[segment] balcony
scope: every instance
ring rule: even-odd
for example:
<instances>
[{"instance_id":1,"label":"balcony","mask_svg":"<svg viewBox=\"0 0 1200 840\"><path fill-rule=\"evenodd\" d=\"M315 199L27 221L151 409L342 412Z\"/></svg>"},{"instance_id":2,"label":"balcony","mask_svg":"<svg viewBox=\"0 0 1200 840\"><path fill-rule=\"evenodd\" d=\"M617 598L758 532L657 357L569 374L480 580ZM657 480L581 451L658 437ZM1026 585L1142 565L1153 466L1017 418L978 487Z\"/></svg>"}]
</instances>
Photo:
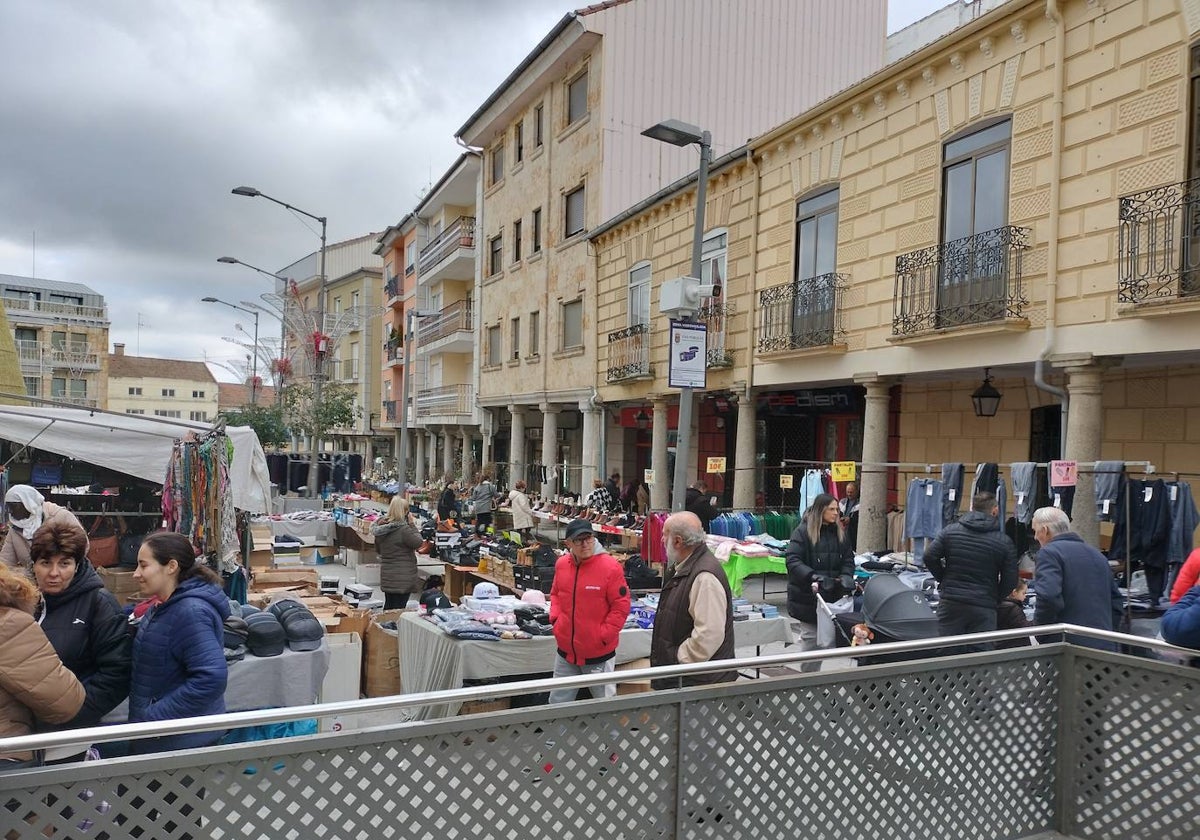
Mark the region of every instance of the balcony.
<instances>
[{"instance_id":1,"label":"balcony","mask_svg":"<svg viewBox=\"0 0 1200 840\"><path fill-rule=\"evenodd\" d=\"M893 335L906 336L937 330L1022 318L1028 302L1023 285L1022 264L1030 233L1029 229L1007 226L896 257Z\"/></svg>"},{"instance_id":2,"label":"balcony","mask_svg":"<svg viewBox=\"0 0 1200 840\"><path fill-rule=\"evenodd\" d=\"M401 345L388 343L384 348L385 358L385 367L393 367L399 364L403 364L404 358L404 350Z\"/></svg>"},{"instance_id":3,"label":"balcony","mask_svg":"<svg viewBox=\"0 0 1200 840\"><path fill-rule=\"evenodd\" d=\"M95 307L49 301L42 301L30 298L5 295L3 299L3 305L9 313L26 313L42 315L52 320L61 319L75 319L108 322L106 307Z\"/></svg>"},{"instance_id":4,"label":"balcony","mask_svg":"<svg viewBox=\"0 0 1200 840\"><path fill-rule=\"evenodd\" d=\"M1174 300L1200 294L1200 178L1157 188L1119 198L1118 251L1118 302L1128 304L1141 304Z\"/></svg>"},{"instance_id":5,"label":"balcony","mask_svg":"<svg viewBox=\"0 0 1200 840\"><path fill-rule=\"evenodd\" d=\"M465 384L420 389L416 394L416 417L425 420L432 418L453 417L458 418L464 415L471 415L474 409L475 395L474 386Z\"/></svg>"},{"instance_id":6,"label":"balcony","mask_svg":"<svg viewBox=\"0 0 1200 840\"><path fill-rule=\"evenodd\" d=\"M396 277L391 277L385 284L385 299L389 302L394 299L400 297L402 293L400 278Z\"/></svg>"},{"instance_id":7,"label":"balcony","mask_svg":"<svg viewBox=\"0 0 1200 840\"><path fill-rule=\"evenodd\" d=\"M398 413L398 401L392 400L383 401L384 422L393 424L397 422Z\"/></svg>"},{"instance_id":8,"label":"balcony","mask_svg":"<svg viewBox=\"0 0 1200 840\"><path fill-rule=\"evenodd\" d=\"M475 217L464 217L458 218L420 251L418 262L421 283L426 283L436 279L470 279L474 276Z\"/></svg>"},{"instance_id":9,"label":"balcony","mask_svg":"<svg viewBox=\"0 0 1200 840\"><path fill-rule=\"evenodd\" d=\"M648 324L636 324L627 328L609 333L608 338L609 365L607 372L607 381L611 383L649 378L653 376L650 360L650 330Z\"/></svg>"},{"instance_id":10,"label":"balcony","mask_svg":"<svg viewBox=\"0 0 1200 840\"><path fill-rule=\"evenodd\" d=\"M98 401L95 399L77 395L70 395L59 393L52 393L51 399L61 403L83 407L92 408L98 407Z\"/></svg>"},{"instance_id":11,"label":"balcony","mask_svg":"<svg viewBox=\"0 0 1200 840\"><path fill-rule=\"evenodd\" d=\"M469 352L474 348L473 321L473 308L471 300L462 300L446 306L435 316L422 319L417 332L419 350L423 352Z\"/></svg>"},{"instance_id":12,"label":"balcony","mask_svg":"<svg viewBox=\"0 0 1200 840\"><path fill-rule=\"evenodd\" d=\"M734 305L730 303L709 299L697 314L697 320L706 324L706 338L707 344L706 367L710 369L731 367L733 363L733 353L728 347L728 328L729 320L735 312Z\"/></svg>"},{"instance_id":13,"label":"balcony","mask_svg":"<svg viewBox=\"0 0 1200 840\"><path fill-rule=\"evenodd\" d=\"M38 341L16 340L19 362L25 368L40 368L45 367L74 370L100 370L100 356L87 342L68 343L63 345L49 344Z\"/></svg>"},{"instance_id":14,"label":"balcony","mask_svg":"<svg viewBox=\"0 0 1200 840\"><path fill-rule=\"evenodd\" d=\"M842 298L848 278L843 274L830 273L765 289L760 292L758 353L800 350L831 346L842 339L841 316Z\"/></svg>"}]
</instances>

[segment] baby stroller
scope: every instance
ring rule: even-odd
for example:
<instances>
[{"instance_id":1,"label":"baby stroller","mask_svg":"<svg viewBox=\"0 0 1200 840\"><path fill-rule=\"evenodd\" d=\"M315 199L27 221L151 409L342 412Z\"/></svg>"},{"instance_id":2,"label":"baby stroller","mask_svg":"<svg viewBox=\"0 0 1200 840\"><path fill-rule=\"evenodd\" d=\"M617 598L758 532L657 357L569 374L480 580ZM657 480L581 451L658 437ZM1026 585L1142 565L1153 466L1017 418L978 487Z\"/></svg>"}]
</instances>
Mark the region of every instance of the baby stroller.
<instances>
[{"instance_id":1,"label":"baby stroller","mask_svg":"<svg viewBox=\"0 0 1200 840\"><path fill-rule=\"evenodd\" d=\"M922 591L908 587L896 574L874 574L864 585L861 613L847 612L831 616L838 628L837 646L850 646L855 638L864 636L854 628L864 624L870 633L869 642L873 644L934 638L939 636L936 615ZM928 658L939 654L939 650L922 650L910 652L858 657L859 664L864 665ZM825 603L818 597L819 609Z\"/></svg>"}]
</instances>

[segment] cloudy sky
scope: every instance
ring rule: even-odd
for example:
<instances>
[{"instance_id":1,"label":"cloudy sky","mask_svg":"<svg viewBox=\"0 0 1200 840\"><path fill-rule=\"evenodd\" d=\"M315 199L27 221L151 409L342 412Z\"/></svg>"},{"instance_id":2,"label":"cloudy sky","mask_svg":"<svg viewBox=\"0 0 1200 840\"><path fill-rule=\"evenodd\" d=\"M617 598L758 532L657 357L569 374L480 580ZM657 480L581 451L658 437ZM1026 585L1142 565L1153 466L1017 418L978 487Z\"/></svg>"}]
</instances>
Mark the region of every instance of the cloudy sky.
<instances>
[{"instance_id":1,"label":"cloudy sky","mask_svg":"<svg viewBox=\"0 0 1200 840\"><path fill-rule=\"evenodd\" d=\"M560 0L1 0L0 19L0 273L85 283L107 297L113 342L125 342L130 353L228 362L245 353L221 338L252 322L232 309L198 302L205 294L235 301L256 299L270 281L246 268L216 263L225 254L274 271L317 248L316 229L269 202L231 196L230 188L244 183L329 219L330 242L381 230L411 209L420 190L438 177L460 152L452 133L572 5ZM889 32L916 20L951 0L890 0ZM274 323L263 318L263 335L274 332ZM215 367L219 379L234 377Z\"/></svg>"}]
</instances>

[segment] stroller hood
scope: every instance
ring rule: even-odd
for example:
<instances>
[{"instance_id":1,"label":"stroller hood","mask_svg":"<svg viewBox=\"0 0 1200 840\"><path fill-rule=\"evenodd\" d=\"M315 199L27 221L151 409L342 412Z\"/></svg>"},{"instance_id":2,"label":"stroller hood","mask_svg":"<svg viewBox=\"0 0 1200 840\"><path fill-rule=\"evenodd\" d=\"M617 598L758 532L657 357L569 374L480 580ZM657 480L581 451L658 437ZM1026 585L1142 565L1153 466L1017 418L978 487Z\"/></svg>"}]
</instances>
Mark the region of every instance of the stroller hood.
<instances>
[{"instance_id":1,"label":"stroller hood","mask_svg":"<svg viewBox=\"0 0 1200 840\"><path fill-rule=\"evenodd\" d=\"M894 574L876 574L867 581L864 590L862 610L865 621L871 629L903 641L932 638L939 636L936 615L922 593L909 587Z\"/></svg>"}]
</instances>

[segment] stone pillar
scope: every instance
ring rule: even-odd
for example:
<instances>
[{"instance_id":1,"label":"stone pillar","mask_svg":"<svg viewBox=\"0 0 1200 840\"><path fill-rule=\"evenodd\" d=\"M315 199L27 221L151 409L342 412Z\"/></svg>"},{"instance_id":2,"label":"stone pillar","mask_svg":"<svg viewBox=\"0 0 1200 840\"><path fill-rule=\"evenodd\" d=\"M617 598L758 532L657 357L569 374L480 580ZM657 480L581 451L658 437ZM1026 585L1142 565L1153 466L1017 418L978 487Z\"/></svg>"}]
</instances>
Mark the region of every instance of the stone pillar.
<instances>
[{"instance_id":1,"label":"stone pillar","mask_svg":"<svg viewBox=\"0 0 1200 840\"><path fill-rule=\"evenodd\" d=\"M552 496L556 494L560 485L559 481L555 479L553 472L556 459L557 437L557 410L555 406L544 403L539 406L542 413L542 449L541 460L546 470L547 480L543 485L543 495Z\"/></svg>"},{"instance_id":2,"label":"stone pillar","mask_svg":"<svg viewBox=\"0 0 1200 840\"><path fill-rule=\"evenodd\" d=\"M753 395L742 394L738 406L735 454L732 505L735 510L745 511L755 507L757 487L757 459L756 448L757 438L756 407Z\"/></svg>"},{"instance_id":3,"label":"stone pillar","mask_svg":"<svg viewBox=\"0 0 1200 840\"><path fill-rule=\"evenodd\" d=\"M443 457L443 472L446 477L453 478L453 437L449 427L443 429L442 435L443 449L442 453Z\"/></svg>"},{"instance_id":4,"label":"stone pillar","mask_svg":"<svg viewBox=\"0 0 1200 840\"><path fill-rule=\"evenodd\" d=\"M594 478L599 474L599 422L603 422L602 410L593 407L588 400L580 400L579 407L582 414L582 455L581 459L582 467L580 483L581 492L585 495L589 492Z\"/></svg>"},{"instance_id":5,"label":"stone pillar","mask_svg":"<svg viewBox=\"0 0 1200 840\"><path fill-rule=\"evenodd\" d=\"M872 465L888 461L888 445L889 381L873 375L854 378L856 383L864 386L866 392L865 401L863 450L862 459L864 463L859 480L860 503L857 546L858 550L875 550L887 547L887 468Z\"/></svg>"},{"instance_id":6,"label":"stone pillar","mask_svg":"<svg viewBox=\"0 0 1200 840\"><path fill-rule=\"evenodd\" d=\"M668 404L665 397L655 397L651 399L653 415L652 427L651 468L654 473L655 482L650 488L650 506L652 510L661 511L670 510L671 481L668 472Z\"/></svg>"},{"instance_id":7,"label":"stone pillar","mask_svg":"<svg viewBox=\"0 0 1200 840\"><path fill-rule=\"evenodd\" d=\"M1090 359L1088 363L1064 365L1068 376L1067 389L1070 399L1065 450L1065 459L1085 463L1100 460L1103 435L1102 396L1104 373L1107 365L1092 363ZM1096 515L1094 477L1087 467L1080 469L1072 507L1072 528L1088 545L1099 546L1099 523Z\"/></svg>"},{"instance_id":8,"label":"stone pillar","mask_svg":"<svg viewBox=\"0 0 1200 840\"><path fill-rule=\"evenodd\" d=\"M473 437L468 428L460 427L461 441L461 460L462 472L464 481L471 481L477 469L473 462Z\"/></svg>"},{"instance_id":9,"label":"stone pillar","mask_svg":"<svg viewBox=\"0 0 1200 840\"><path fill-rule=\"evenodd\" d=\"M417 430L412 436L415 440L416 457L412 462L415 466L414 475L414 483L420 486L425 484L426 478L426 449L427 437L425 432L421 430Z\"/></svg>"},{"instance_id":10,"label":"stone pillar","mask_svg":"<svg viewBox=\"0 0 1200 840\"><path fill-rule=\"evenodd\" d=\"M398 429L392 431L392 446L395 462L398 470L401 453L400 448L401 433ZM402 483L406 477L403 475L398 475L399 479ZM410 460L409 465L409 470L412 470L412 463Z\"/></svg>"},{"instance_id":11,"label":"stone pillar","mask_svg":"<svg viewBox=\"0 0 1200 840\"><path fill-rule=\"evenodd\" d=\"M509 409L512 419L509 452L509 460L510 486L515 484L516 480L525 478L526 450L526 413L524 408L510 404Z\"/></svg>"}]
</instances>

